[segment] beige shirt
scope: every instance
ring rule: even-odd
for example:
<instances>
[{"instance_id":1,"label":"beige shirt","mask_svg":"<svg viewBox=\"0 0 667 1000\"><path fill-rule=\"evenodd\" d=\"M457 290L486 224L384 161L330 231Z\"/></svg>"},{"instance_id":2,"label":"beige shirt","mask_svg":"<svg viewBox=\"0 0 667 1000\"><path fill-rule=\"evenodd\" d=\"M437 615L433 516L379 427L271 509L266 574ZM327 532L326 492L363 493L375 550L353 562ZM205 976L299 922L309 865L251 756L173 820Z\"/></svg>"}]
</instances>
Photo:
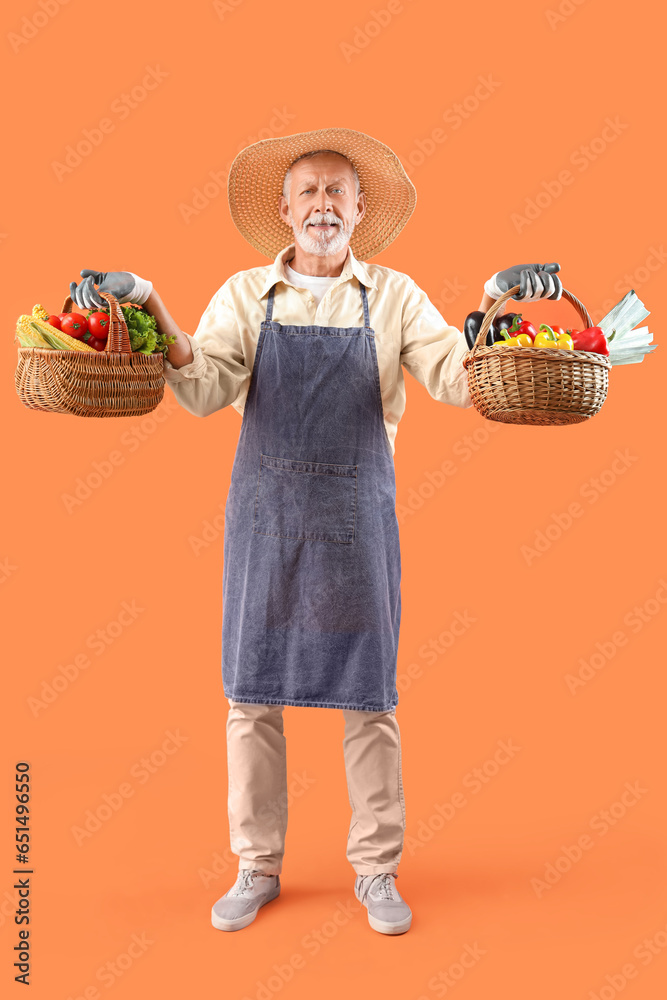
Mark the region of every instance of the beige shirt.
<instances>
[{"instance_id":1,"label":"beige shirt","mask_svg":"<svg viewBox=\"0 0 667 1000\"><path fill-rule=\"evenodd\" d=\"M273 263L237 272L230 277L212 297L193 336L186 333L193 349L194 361L176 370L165 358L165 377L180 404L193 415L204 417L230 404L242 415L249 386L261 324L265 317L269 288L277 281L272 319L284 325L364 326L359 282L366 285L371 327L375 333L384 421L393 456L397 427L407 405L402 365L439 401L464 408L472 405L462 360L468 348L462 333L443 318L420 287L406 274L378 264L366 264L356 259L350 246L343 270L318 304L310 291L293 284L286 275L283 258L290 260L294 253L294 243L279 252Z\"/></svg>"}]
</instances>

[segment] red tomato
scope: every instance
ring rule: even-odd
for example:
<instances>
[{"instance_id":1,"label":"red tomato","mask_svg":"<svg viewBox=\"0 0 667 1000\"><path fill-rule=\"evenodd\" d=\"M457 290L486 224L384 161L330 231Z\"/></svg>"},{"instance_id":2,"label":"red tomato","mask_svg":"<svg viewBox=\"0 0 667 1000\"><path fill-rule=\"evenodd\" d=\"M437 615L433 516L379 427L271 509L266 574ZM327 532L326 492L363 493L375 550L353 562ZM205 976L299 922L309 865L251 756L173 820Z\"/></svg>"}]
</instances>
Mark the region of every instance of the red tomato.
<instances>
[{"instance_id":1,"label":"red tomato","mask_svg":"<svg viewBox=\"0 0 667 1000\"><path fill-rule=\"evenodd\" d=\"M66 315L64 319L61 319L61 330L71 336L77 339L82 339L83 335L88 329L86 317L77 313L71 313Z\"/></svg>"},{"instance_id":2,"label":"red tomato","mask_svg":"<svg viewBox=\"0 0 667 1000\"><path fill-rule=\"evenodd\" d=\"M92 336L102 341L106 341L109 331L109 325L110 319L109 315L104 312L98 311L89 314L87 318L88 324L88 328Z\"/></svg>"},{"instance_id":3,"label":"red tomato","mask_svg":"<svg viewBox=\"0 0 667 1000\"><path fill-rule=\"evenodd\" d=\"M48 324L59 330L61 329L61 322L60 315L54 315L49 316L47 320Z\"/></svg>"},{"instance_id":4,"label":"red tomato","mask_svg":"<svg viewBox=\"0 0 667 1000\"><path fill-rule=\"evenodd\" d=\"M106 340L99 339L91 336L87 341L88 345L92 347L97 351L101 351L105 350L106 346Z\"/></svg>"},{"instance_id":5,"label":"red tomato","mask_svg":"<svg viewBox=\"0 0 667 1000\"><path fill-rule=\"evenodd\" d=\"M566 334L566 330L561 326L551 324L551 328L557 336L565 335Z\"/></svg>"}]
</instances>

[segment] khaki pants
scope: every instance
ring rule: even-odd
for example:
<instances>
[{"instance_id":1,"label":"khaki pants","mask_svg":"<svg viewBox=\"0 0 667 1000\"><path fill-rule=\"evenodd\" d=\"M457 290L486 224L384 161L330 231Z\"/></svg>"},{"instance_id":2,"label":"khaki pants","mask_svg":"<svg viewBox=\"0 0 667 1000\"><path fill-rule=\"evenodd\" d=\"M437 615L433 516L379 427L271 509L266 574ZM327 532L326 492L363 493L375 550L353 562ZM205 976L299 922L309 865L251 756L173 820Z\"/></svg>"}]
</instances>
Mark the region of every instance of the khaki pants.
<instances>
[{"instance_id":1,"label":"khaki pants","mask_svg":"<svg viewBox=\"0 0 667 1000\"><path fill-rule=\"evenodd\" d=\"M245 703L228 699L230 707L227 720L228 784L228 808L231 850L239 856L239 868L257 869L269 874L281 874L288 816L287 801L286 744L283 726L283 706ZM349 799L352 812L346 854L356 874L363 875L397 871L402 852L405 827L405 807L402 779L400 733L394 710L378 712L343 709L345 724L343 746Z\"/></svg>"}]
</instances>

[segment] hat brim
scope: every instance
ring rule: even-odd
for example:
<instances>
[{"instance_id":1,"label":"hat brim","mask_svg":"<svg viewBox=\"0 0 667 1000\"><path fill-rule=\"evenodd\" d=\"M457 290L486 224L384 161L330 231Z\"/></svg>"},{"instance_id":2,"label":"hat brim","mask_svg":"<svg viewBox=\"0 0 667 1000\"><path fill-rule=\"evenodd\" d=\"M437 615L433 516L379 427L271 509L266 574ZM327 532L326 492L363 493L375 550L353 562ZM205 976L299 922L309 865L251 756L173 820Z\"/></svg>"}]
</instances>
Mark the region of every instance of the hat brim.
<instances>
[{"instance_id":1,"label":"hat brim","mask_svg":"<svg viewBox=\"0 0 667 1000\"><path fill-rule=\"evenodd\" d=\"M362 132L350 129L333 127L261 140L248 146L238 153L231 165L228 178L228 202L234 224L250 245L272 260L294 237L293 229L279 216L278 206L285 175L290 164L303 153L321 149L328 149L341 153L351 161L358 172L361 190L366 194L366 212L352 233L350 245L356 258L366 260L380 253L396 238L414 210L416 203L416 190L396 154L385 144Z\"/></svg>"}]
</instances>

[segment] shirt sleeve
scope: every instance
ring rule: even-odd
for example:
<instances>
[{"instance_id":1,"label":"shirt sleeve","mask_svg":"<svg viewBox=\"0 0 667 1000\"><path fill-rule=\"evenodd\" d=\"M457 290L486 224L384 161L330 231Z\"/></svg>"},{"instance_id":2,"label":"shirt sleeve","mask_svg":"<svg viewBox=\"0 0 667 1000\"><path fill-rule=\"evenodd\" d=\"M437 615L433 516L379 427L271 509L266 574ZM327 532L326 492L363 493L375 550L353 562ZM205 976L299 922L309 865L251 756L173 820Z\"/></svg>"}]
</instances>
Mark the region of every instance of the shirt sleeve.
<instances>
[{"instance_id":1,"label":"shirt sleeve","mask_svg":"<svg viewBox=\"0 0 667 1000\"><path fill-rule=\"evenodd\" d=\"M427 390L432 397L438 401L461 407L473 406L468 387L467 371L463 366L462 361L468 349L463 332L448 324L429 299L427 294L408 276L408 286L403 304L402 326L401 363Z\"/></svg>"},{"instance_id":2,"label":"shirt sleeve","mask_svg":"<svg viewBox=\"0 0 667 1000\"><path fill-rule=\"evenodd\" d=\"M228 283L224 284L213 296L201 318L194 336L185 334L193 349L193 361L177 369L165 357L164 368L164 379L171 387L179 403L193 415L204 417L234 402L239 394L242 385L252 372L246 367L237 318L233 306L226 295Z\"/></svg>"}]
</instances>

